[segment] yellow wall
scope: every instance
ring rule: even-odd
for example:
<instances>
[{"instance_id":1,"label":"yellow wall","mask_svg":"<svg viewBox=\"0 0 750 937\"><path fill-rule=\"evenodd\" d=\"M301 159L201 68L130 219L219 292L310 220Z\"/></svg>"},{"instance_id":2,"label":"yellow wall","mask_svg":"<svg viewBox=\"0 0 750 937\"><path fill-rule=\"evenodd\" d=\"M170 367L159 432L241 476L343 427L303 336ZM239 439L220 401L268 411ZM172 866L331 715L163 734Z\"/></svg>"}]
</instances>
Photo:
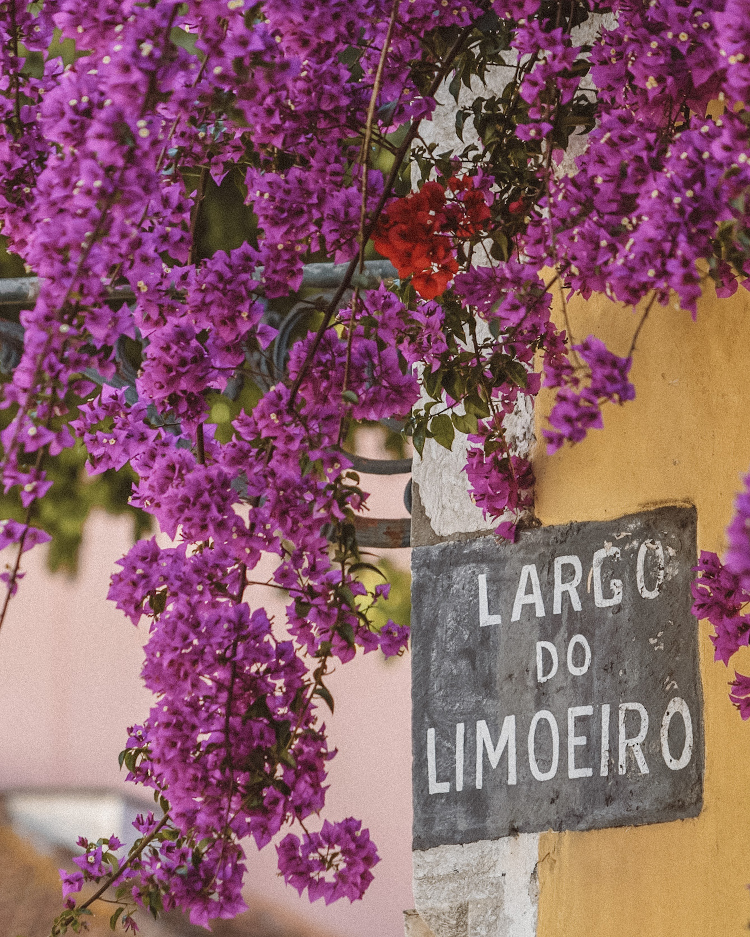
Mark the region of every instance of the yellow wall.
<instances>
[{"instance_id":1,"label":"yellow wall","mask_svg":"<svg viewBox=\"0 0 750 937\"><path fill-rule=\"evenodd\" d=\"M631 371L638 398L623 407L606 406L603 430L592 431L584 442L547 457L540 446L536 454L538 516L545 525L615 517L663 503L690 502L697 506L699 548L722 552L734 495L750 465L750 293L742 291L729 300L705 299L694 323L686 312L654 305L641 333ZM665 824L587 832L546 833L540 838L540 892L538 937L733 937L748 933L750 903L750 722L744 724L728 699L727 683L734 673L714 661L707 622L700 623L706 750L704 809L698 818ZM569 316L576 341L595 333L616 353L625 355L638 320L631 311L598 298L570 305ZM749 651L737 667L750 673ZM550 398L541 398L538 413L544 413Z\"/></svg>"}]
</instances>

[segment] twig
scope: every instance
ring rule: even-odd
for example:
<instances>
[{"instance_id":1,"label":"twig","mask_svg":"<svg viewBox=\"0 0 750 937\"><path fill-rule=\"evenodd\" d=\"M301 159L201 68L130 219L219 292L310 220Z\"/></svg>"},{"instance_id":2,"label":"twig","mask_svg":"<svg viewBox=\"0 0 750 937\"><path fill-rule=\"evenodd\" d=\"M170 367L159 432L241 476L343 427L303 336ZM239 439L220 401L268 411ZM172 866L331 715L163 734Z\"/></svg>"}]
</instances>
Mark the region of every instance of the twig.
<instances>
[{"instance_id":1,"label":"twig","mask_svg":"<svg viewBox=\"0 0 750 937\"><path fill-rule=\"evenodd\" d=\"M18 30L16 10L16 0L11 0L10 7L10 14L14 63L14 67L12 77L14 96L14 122L13 132L14 138L18 138L21 132L20 99L19 56L18 41Z\"/></svg>"},{"instance_id":2,"label":"twig","mask_svg":"<svg viewBox=\"0 0 750 937\"><path fill-rule=\"evenodd\" d=\"M657 297L657 293L654 292L645 310L642 315L638 325L635 331L626 357L630 359L636 347L636 343L642 328L646 320Z\"/></svg>"},{"instance_id":3,"label":"twig","mask_svg":"<svg viewBox=\"0 0 750 937\"><path fill-rule=\"evenodd\" d=\"M27 508L23 523L24 523L24 530L18 542L18 548L14 565L7 584L7 588L3 603L2 611L0 613L0 631L2 628L10 602L15 590L15 586L18 579L22 557L24 550L25 542L29 531L31 518L34 506L33 500ZM45 449L41 447L38 451L34 469L35 473L39 473L43 465ZM47 422L49 423L50 419L49 416Z\"/></svg>"},{"instance_id":4,"label":"twig","mask_svg":"<svg viewBox=\"0 0 750 937\"><path fill-rule=\"evenodd\" d=\"M362 166L362 194L359 233L360 238L359 257L359 272L363 273L364 267L365 241L364 237L368 190L368 177L369 153L378 95L381 87L386 57L389 49L393 33L400 0L394 0L385 38L377 68L367 115L365 130L360 159Z\"/></svg>"},{"instance_id":5,"label":"twig","mask_svg":"<svg viewBox=\"0 0 750 937\"><path fill-rule=\"evenodd\" d=\"M191 213L189 233L190 241L189 264L197 267L197 246L195 237L198 219L207 188L209 173L207 166L202 166L196 193L196 197ZM196 429L196 438L197 460L201 465L205 465L205 448L203 423L199 422Z\"/></svg>"},{"instance_id":6,"label":"twig","mask_svg":"<svg viewBox=\"0 0 750 937\"><path fill-rule=\"evenodd\" d=\"M360 255L356 255L350 262L340 284L325 311L323 319L290 390L289 403L291 409L303 379L315 355L333 316L358 266ZM363 234L364 242L369 239L376 226L400 171L403 160L417 134L421 122L421 118L413 122L402 143L395 154L394 163L374 212ZM437 91L449 72L454 60L474 28L473 22L463 29L448 53L444 63L437 73L426 95L431 98Z\"/></svg>"},{"instance_id":7,"label":"twig","mask_svg":"<svg viewBox=\"0 0 750 937\"><path fill-rule=\"evenodd\" d=\"M139 846L128 858L118 871L113 873L103 885L85 902L77 908L80 911L86 909L103 895L122 874L128 868L137 860L146 848L153 840L170 819L169 814L165 814L151 833L144 838Z\"/></svg>"},{"instance_id":8,"label":"twig","mask_svg":"<svg viewBox=\"0 0 750 937\"><path fill-rule=\"evenodd\" d=\"M24 551L25 542L30 526L31 504L28 509L24 520L25 528L18 543L18 548L14 565L8 582L2 609L0 613L0 629L2 629L10 601L14 593L14 588L18 578L22 555Z\"/></svg>"},{"instance_id":9,"label":"twig","mask_svg":"<svg viewBox=\"0 0 750 937\"><path fill-rule=\"evenodd\" d=\"M203 423L199 422L196 428L196 438L197 460L200 465L205 465L205 451L204 432Z\"/></svg>"}]
</instances>

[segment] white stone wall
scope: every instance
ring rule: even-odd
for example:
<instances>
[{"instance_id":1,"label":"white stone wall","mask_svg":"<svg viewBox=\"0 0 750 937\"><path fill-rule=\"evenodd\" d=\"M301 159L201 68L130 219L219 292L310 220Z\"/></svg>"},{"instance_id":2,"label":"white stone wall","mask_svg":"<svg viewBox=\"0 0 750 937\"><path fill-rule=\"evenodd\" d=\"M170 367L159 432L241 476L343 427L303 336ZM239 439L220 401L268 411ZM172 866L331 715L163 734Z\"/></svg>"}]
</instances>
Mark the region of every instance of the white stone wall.
<instances>
[{"instance_id":1,"label":"white stone wall","mask_svg":"<svg viewBox=\"0 0 750 937\"><path fill-rule=\"evenodd\" d=\"M407 918L406 937L533 937L536 933L538 894L537 870L539 834L520 834L499 840L438 847L413 853L414 869L413 882L416 912Z\"/></svg>"}]
</instances>

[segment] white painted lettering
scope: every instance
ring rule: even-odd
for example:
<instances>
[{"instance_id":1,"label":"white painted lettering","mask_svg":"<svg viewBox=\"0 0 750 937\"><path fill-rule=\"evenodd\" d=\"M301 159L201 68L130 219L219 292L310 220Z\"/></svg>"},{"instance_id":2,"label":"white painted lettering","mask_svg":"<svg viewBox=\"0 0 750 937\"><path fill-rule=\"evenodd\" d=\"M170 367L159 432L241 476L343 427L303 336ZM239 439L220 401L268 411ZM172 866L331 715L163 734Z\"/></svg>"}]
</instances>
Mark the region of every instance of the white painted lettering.
<instances>
[{"instance_id":1,"label":"white painted lettering","mask_svg":"<svg viewBox=\"0 0 750 937\"><path fill-rule=\"evenodd\" d=\"M582 579L582 565L578 556L572 555L555 557L554 568L553 614L561 614L562 608L562 593L567 591L572 608L576 611L581 611L581 602L576 590ZM574 571L573 579L567 582L562 582L562 568L567 565L572 566Z\"/></svg>"},{"instance_id":2,"label":"white painted lettering","mask_svg":"<svg viewBox=\"0 0 750 937\"><path fill-rule=\"evenodd\" d=\"M592 776L594 770L589 767L576 767L575 762L575 748L585 746L587 742L587 735L576 736L575 720L580 717L593 715L593 706L588 705L586 706L577 706L568 708L568 777L572 779Z\"/></svg>"},{"instance_id":3,"label":"white painted lettering","mask_svg":"<svg viewBox=\"0 0 750 937\"><path fill-rule=\"evenodd\" d=\"M664 552L661 542L648 540L642 543L637 556L636 573L636 581L639 594L645 599L654 599L658 597L661 585L665 577L665 559ZM655 554L656 566L656 579L652 589L648 589L645 582L645 559L648 552Z\"/></svg>"},{"instance_id":4,"label":"white painted lettering","mask_svg":"<svg viewBox=\"0 0 750 937\"><path fill-rule=\"evenodd\" d=\"M643 705L639 703L621 703L619 707L619 775L626 774L627 762L627 749L631 748L641 774L650 773L641 746L646 737L649 723L648 713ZM626 713L630 711L638 713L640 717L640 726L637 734L629 739L626 735Z\"/></svg>"},{"instance_id":5,"label":"white painted lettering","mask_svg":"<svg viewBox=\"0 0 750 937\"><path fill-rule=\"evenodd\" d=\"M605 598L602 589L602 562L607 557L613 557L618 560L620 556L620 549L610 544L606 544L604 548L596 551L593 556L592 566L595 606L600 607L607 607L622 603L622 580L610 579L611 596Z\"/></svg>"},{"instance_id":6,"label":"white painted lettering","mask_svg":"<svg viewBox=\"0 0 750 937\"><path fill-rule=\"evenodd\" d=\"M602 704L601 711L601 745L600 768L600 776L604 777L608 775L609 769L609 736L610 708L610 704Z\"/></svg>"},{"instance_id":7,"label":"white painted lettering","mask_svg":"<svg viewBox=\"0 0 750 937\"><path fill-rule=\"evenodd\" d=\"M591 664L592 654L590 646L586 638L581 634L575 634L569 643L567 653L567 664L570 674L576 676L580 676L586 673ZM574 652L577 645L582 648L584 657L582 665L575 665L573 661Z\"/></svg>"},{"instance_id":8,"label":"white painted lettering","mask_svg":"<svg viewBox=\"0 0 750 937\"><path fill-rule=\"evenodd\" d=\"M675 697L669 702L662 721L660 734L662 755L667 766L674 771L683 769L690 762L693 750L693 732L691 716L686 702L681 697ZM673 758L670 750L668 736L669 728L672 718L678 713L682 716L685 728L685 739L682 753L678 759Z\"/></svg>"},{"instance_id":9,"label":"white painted lettering","mask_svg":"<svg viewBox=\"0 0 750 937\"><path fill-rule=\"evenodd\" d=\"M464 752L465 724L462 722L456 725L456 749L455 764L456 774L455 783L456 791L459 792L463 790L464 772Z\"/></svg>"},{"instance_id":10,"label":"white painted lettering","mask_svg":"<svg viewBox=\"0 0 750 937\"><path fill-rule=\"evenodd\" d=\"M479 606L480 627L484 627L497 624L501 624L501 614L489 614L486 574L478 574Z\"/></svg>"},{"instance_id":11,"label":"white painted lettering","mask_svg":"<svg viewBox=\"0 0 750 937\"><path fill-rule=\"evenodd\" d=\"M511 621L519 621L523 606L531 604L535 606L536 617L544 617L545 613L537 570L535 564L528 564L523 566L521 573L512 611ZM529 581L531 582L532 592L526 595L526 588Z\"/></svg>"},{"instance_id":12,"label":"white painted lettering","mask_svg":"<svg viewBox=\"0 0 750 937\"><path fill-rule=\"evenodd\" d=\"M428 776L428 786L430 795L435 794L446 793L450 791L450 782L437 782L436 765L435 736L435 728L428 728L427 733L427 754Z\"/></svg>"},{"instance_id":13,"label":"white painted lettering","mask_svg":"<svg viewBox=\"0 0 750 937\"><path fill-rule=\"evenodd\" d=\"M485 749L492 769L497 768L501 756L507 745L508 785L515 785L517 781L516 744L516 723L514 714L504 718L497 746L493 746L491 736L486 721L481 720L476 723L476 789L482 789L483 783L483 759Z\"/></svg>"},{"instance_id":14,"label":"white painted lettering","mask_svg":"<svg viewBox=\"0 0 750 937\"><path fill-rule=\"evenodd\" d=\"M543 683L552 678L557 673L558 667L558 654L555 645L547 641L538 641L536 645L536 657L538 682ZM551 662L549 671L545 674L544 671L544 660L543 651L548 651Z\"/></svg>"},{"instance_id":15,"label":"white painted lettering","mask_svg":"<svg viewBox=\"0 0 750 937\"><path fill-rule=\"evenodd\" d=\"M536 713L531 722L528 737L528 750L530 770L535 780L544 781L552 779L557 771L559 760L559 731L556 720L552 713L545 709ZM552 755L550 767L547 771L540 771L536 756L536 731L540 720L545 720L549 725L552 741Z\"/></svg>"}]
</instances>

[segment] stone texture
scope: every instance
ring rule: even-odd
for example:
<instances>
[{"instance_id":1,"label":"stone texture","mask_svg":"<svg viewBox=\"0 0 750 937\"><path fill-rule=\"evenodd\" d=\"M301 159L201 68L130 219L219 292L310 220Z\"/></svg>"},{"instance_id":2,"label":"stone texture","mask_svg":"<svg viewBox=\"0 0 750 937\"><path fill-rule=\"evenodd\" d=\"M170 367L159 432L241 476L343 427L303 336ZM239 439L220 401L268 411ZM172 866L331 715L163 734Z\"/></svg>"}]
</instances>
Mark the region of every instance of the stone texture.
<instances>
[{"instance_id":1,"label":"stone texture","mask_svg":"<svg viewBox=\"0 0 750 937\"><path fill-rule=\"evenodd\" d=\"M538 835L522 834L518 836L457 846L442 846L414 853L414 892L416 909L425 925L438 937L533 937L536 931ZM422 937L415 930L412 937Z\"/></svg>"},{"instance_id":2,"label":"stone texture","mask_svg":"<svg viewBox=\"0 0 750 937\"><path fill-rule=\"evenodd\" d=\"M488 532L495 528L500 521L485 519L482 512L474 503L468 491L468 481L464 468L468 447L468 436L456 431L452 449L448 451L433 440L426 440L422 458L415 454L413 469L413 485L419 489L419 506L427 523L413 531L412 545L440 542L445 539L461 539L460 535ZM530 398L520 398L513 413L506 418L509 445L515 454L527 456L535 443L533 405Z\"/></svg>"}]
</instances>

